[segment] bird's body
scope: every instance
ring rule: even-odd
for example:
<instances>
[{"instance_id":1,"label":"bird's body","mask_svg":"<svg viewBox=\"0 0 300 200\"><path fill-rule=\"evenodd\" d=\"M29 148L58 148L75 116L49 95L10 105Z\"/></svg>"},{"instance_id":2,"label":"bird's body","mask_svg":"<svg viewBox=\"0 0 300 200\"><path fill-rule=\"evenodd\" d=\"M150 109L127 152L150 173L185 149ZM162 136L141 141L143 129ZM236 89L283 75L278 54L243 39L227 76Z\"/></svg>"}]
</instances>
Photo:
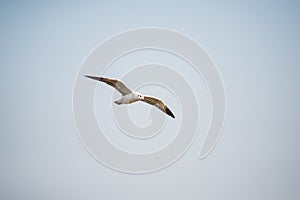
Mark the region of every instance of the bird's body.
<instances>
[{"instance_id":1,"label":"bird's body","mask_svg":"<svg viewBox=\"0 0 300 200\"><path fill-rule=\"evenodd\" d=\"M138 96L139 95L134 92L132 92L132 93L124 95L119 99L113 102L119 105L124 104L130 104L140 100Z\"/></svg>"},{"instance_id":2,"label":"bird's body","mask_svg":"<svg viewBox=\"0 0 300 200\"><path fill-rule=\"evenodd\" d=\"M158 108L173 118L175 118L174 114L171 111L162 101L154 97L148 96L143 95L137 92L131 91L125 84L120 81L116 79L112 79L100 77L90 76L86 75L86 77L92 79L106 83L111 86L113 87L122 94L122 97L114 102L115 103L119 105L124 104L130 104L138 101L142 101L152 105Z\"/></svg>"}]
</instances>

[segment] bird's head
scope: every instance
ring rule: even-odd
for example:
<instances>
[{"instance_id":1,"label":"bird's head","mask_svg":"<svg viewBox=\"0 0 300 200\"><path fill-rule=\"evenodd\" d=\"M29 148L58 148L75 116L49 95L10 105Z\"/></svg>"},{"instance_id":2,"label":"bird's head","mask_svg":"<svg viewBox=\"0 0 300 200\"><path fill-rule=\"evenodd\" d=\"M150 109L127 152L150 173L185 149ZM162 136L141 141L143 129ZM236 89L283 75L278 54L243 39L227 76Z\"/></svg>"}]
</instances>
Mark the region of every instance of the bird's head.
<instances>
[{"instance_id":1,"label":"bird's head","mask_svg":"<svg viewBox=\"0 0 300 200\"><path fill-rule=\"evenodd\" d=\"M144 100L144 96L142 94L138 93L137 94L137 98L140 100Z\"/></svg>"}]
</instances>

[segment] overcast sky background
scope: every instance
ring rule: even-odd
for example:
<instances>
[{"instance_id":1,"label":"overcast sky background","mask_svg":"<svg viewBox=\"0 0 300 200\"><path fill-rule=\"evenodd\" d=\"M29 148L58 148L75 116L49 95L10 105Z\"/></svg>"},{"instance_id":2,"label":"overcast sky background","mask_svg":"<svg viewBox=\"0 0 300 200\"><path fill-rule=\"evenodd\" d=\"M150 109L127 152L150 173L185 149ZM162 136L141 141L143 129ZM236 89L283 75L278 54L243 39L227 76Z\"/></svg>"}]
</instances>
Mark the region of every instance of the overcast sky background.
<instances>
[{"instance_id":1,"label":"overcast sky background","mask_svg":"<svg viewBox=\"0 0 300 200\"><path fill-rule=\"evenodd\" d=\"M83 1L48 2L28 1L0 2L0 9L0 71L1 76L0 83L1 98L0 111L0 199L155 199L300 199L300 111L299 107L300 97L300 55L300 4L296 1L185 1L181 3L154 0L145 2L139 1ZM191 37L203 46L216 64L221 74L226 88L227 102L227 117L221 139L210 156L203 161L196 158L202 138L200 136L183 157L170 167L155 173L142 175L133 175L116 172L100 164L85 151L77 135L72 113L72 98L73 86L78 70L90 51L107 38L122 31L145 26L163 27L179 31Z\"/></svg>"}]
</instances>

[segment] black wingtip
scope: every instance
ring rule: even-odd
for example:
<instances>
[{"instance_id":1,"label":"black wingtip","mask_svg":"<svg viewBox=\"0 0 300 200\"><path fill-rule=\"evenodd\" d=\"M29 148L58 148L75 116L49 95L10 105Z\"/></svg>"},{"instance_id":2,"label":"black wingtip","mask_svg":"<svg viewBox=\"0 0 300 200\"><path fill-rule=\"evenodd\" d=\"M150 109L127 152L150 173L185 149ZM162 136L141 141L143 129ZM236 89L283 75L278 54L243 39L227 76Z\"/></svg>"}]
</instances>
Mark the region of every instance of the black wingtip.
<instances>
[{"instance_id":1,"label":"black wingtip","mask_svg":"<svg viewBox=\"0 0 300 200\"><path fill-rule=\"evenodd\" d=\"M101 79L101 77L97 77L88 75L85 75L85 77L95 80L100 81Z\"/></svg>"},{"instance_id":2,"label":"black wingtip","mask_svg":"<svg viewBox=\"0 0 300 200\"><path fill-rule=\"evenodd\" d=\"M168 107L166 110L166 114L167 114L173 118L175 119L175 116L174 115Z\"/></svg>"}]
</instances>

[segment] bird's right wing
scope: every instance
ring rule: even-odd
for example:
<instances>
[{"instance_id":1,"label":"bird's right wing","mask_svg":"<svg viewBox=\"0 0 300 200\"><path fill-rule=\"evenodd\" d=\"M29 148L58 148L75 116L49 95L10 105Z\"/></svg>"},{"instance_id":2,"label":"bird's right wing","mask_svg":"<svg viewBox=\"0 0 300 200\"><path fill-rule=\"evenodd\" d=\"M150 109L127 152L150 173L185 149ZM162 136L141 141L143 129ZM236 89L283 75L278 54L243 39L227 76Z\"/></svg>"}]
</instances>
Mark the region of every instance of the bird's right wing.
<instances>
[{"instance_id":1,"label":"bird's right wing","mask_svg":"<svg viewBox=\"0 0 300 200\"><path fill-rule=\"evenodd\" d=\"M85 77L99 81L103 82L113 87L123 95L129 94L133 92L125 85L125 84L120 81L116 79L112 79L100 77L91 76L87 75L85 75Z\"/></svg>"},{"instance_id":2,"label":"bird's right wing","mask_svg":"<svg viewBox=\"0 0 300 200\"><path fill-rule=\"evenodd\" d=\"M143 101L154 106L158 108L162 111L167 114L173 118L175 118L174 114L171 111L161 100L154 97L148 96L143 96L145 97L141 100Z\"/></svg>"}]
</instances>

